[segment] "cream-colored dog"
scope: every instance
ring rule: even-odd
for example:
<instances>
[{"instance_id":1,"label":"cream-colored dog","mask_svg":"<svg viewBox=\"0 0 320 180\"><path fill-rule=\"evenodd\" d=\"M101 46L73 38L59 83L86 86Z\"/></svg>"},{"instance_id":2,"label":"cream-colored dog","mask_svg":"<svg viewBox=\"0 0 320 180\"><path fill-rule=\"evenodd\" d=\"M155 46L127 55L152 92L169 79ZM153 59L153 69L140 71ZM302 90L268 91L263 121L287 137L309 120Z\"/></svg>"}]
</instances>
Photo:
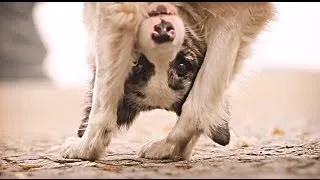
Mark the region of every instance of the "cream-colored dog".
<instances>
[{"instance_id":1,"label":"cream-colored dog","mask_svg":"<svg viewBox=\"0 0 320 180\"><path fill-rule=\"evenodd\" d=\"M85 109L86 113L78 132L79 138L68 139L62 146L62 155L67 158L78 158L88 160L95 160L103 155L115 131L123 125L129 126L139 112L160 108L175 112L179 117L178 121L165 139L149 143L143 147L139 155L146 158L155 159L169 158L178 160L189 159L195 144L201 134L205 134L218 144L225 145L229 144L230 136L228 122L230 115L226 90L248 55L250 46L269 20L273 17L274 9L271 3L264 2L250 3L196 2L161 3L133 2L103 2L95 3L85 3L84 10L84 22L89 35L90 41L89 45L90 53L87 58L92 62L93 74L92 85L88 95L89 100Z\"/></svg>"}]
</instances>

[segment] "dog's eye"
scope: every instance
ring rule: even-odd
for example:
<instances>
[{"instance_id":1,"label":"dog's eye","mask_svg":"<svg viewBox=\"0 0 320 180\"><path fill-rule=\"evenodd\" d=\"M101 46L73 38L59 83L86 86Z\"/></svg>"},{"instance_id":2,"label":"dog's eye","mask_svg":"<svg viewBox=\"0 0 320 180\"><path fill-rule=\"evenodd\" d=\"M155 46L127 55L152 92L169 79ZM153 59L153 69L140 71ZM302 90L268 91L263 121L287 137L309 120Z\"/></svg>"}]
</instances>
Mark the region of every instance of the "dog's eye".
<instances>
[{"instance_id":1,"label":"dog's eye","mask_svg":"<svg viewBox=\"0 0 320 180\"><path fill-rule=\"evenodd\" d=\"M192 71L192 64L186 59L184 54L182 53L178 53L178 55L176 57L174 65L176 72L179 77L183 77L183 76L187 75L188 72Z\"/></svg>"},{"instance_id":2,"label":"dog's eye","mask_svg":"<svg viewBox=\"0 0 320 180\"><path fill-rule=\"evenodd\" d=\"M186 53L182 52L179 52L181 53L178 53L174 61L173 65L173 69L174 69L176 74L180 77L188 76L195 71L194 66L191 59L189 59L190 55L189 57Z\"/></svg>"},{"instance_id":3,"label":"dog's eye","mask_svg":"<svg viewBox=\"0 0 320 180\"><path fill-rule=\"evenodd\" d=\"M178 62L177 68L177 72L178 76L183 76L187 74L188 72L188 68L186 64L182 62L180 62L179 64Z\"/></svg>"},{"instance_id":4,"label":"dog's eye","mask_svg":"<svg viewBox=\"0 0 320 180\"><path fill-rule=\"evenodd\" d=\"M134 73L138 74L142 71L143 67L143 65L141 64L137 64L137 65L133 67L133 69Z\"/></svg>"},{"instance_id":5,"label":"dog's eye","mask_svg":"<svg viewBox=\"0 0 320 180\"><path fill-rule=\"evenodd\" d=\"M177 75L180 77L186 76L191 70L192 72L192 65L189 63L191 62L189 62L183 58L179 60L178 59L178 63L177 61L175 67Z\"/></svg>"}]
</instances>

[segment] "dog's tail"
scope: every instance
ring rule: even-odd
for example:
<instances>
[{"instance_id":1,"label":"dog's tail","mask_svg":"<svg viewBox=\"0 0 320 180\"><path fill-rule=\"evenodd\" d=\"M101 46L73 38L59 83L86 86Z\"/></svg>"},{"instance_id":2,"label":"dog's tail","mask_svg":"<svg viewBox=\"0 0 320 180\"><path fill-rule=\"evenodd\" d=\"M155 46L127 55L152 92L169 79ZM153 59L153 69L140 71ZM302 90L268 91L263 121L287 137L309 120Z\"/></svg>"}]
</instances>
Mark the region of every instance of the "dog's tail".
<instances>
[{"instance_id":1,"label":"dog's tail","mask_svg":"<svg viewBox=\"0 0 320 180\"><path fill-rule=\"evenodd\" d=\"M84 105L84 112L83 117L80 124L77 135L81 138L83 135L88 125L89 117L92 107L92 101L93 91L95 80L95 71L96 73L95 67L92 67L92 75L93 75L91 80L89 84L89 89L86 95Z\"/></svg>"}]
</instances>

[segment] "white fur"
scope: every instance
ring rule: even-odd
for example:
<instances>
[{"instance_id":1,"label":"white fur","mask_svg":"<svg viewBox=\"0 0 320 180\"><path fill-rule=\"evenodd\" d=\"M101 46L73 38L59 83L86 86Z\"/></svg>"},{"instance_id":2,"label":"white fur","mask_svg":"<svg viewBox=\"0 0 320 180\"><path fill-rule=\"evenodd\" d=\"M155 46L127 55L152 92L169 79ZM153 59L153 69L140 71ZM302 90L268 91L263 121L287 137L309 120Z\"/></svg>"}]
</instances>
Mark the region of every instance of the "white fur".
<instances>
[{"instance_id":1,"label":"white fur","mask_svg":"<svg viewBox=\"0 0 320 180\"><path fill-rule=\"evenodd\" d=\"M169 63L174 60L176 55L179 51L183 42L185 34L184 25L181 19L177 16L166 15L159 17L152 17L143 21L140 27L138 34L138 50L145 55L150 62L154 64L155 68L155 75L151 77L151 78L147 85L143 91L147 97L143 99L142 98L141 102L154 107L158 106L161 108L169 108L176 101L178 94L173 91L168 85L168 75ZM154 30L153 26L161 22L160 18L169 21L173 24L175 31L175 37L173 41L160 44L155 43L151 38L151 35Z\"/></svg>"},{"instance_id":2,"label":"white fur","mask_svg":"<svg viewBox=\"0 0 320 180\"><path fill-rule=\"evenodd\" d=\"M272 8L265 3L244 3L240 5L236 3L180 3L175 4L183 7L192 14L195 19L205 30L205 39L208 44L207 52L204 60L191 91L182 107L182 113L174 127L165 139L150 143L143 148L139 154L142 157L153 159L169 158L174 159L189 159L193 149L200 135L204 133L208 135L227 119L229 115L225 111L225 92L234 76L238 71L246 53L249 45L265 23L271 16ZM142 38L149 35L150 27L143 28L142 22L142 31L138 33L138 28L143 19L148 3L89 3L85 14L89 14L85 19L87 27L92 37L93 41L97 71L93 99L92 111L89 118L89 123L84 135L81 139L68 140L62 147L62 156L69 158L96 159L102 155L110 142L112 134L117 127L116 120L117 103L123 94L124 83L133 62L136 58L132 52L137 35L139 39L140 49L155 65L158 75L152 78L147 91L148 96L152 96L149 103L159 104L164 107L169 105L161 100L154 92L158 88L160 93L164 93L169 96L165 100L170 101L173 93L168 89L166 81L167 77L163 74L170 60L178 50L181 39L177 38L170 49L162 48L163 52L156 52L149 39ZM206 13L210 13L210 18ZM90 10L98 13L89 12Z\"/></svg>"},{"instance_id":3,"label":"white fur","mask_svg":"<svg viewBox=\"0 0 320 180\"><path fill-rule=\"evenodd\" d=\"M167 71L169 68L169 64L168 62L166 63L161 64L163 65L156 64L155 67L155 75L151 77L147 85L143 90L146 96L146 98L141 99L141 102L148 105L155 107L158 106L161 108L168 108L176 101L177 97L177 93L176 93L169 87L168 86L168 76Z\"/></svg>"},{"instance_id":4,"label":"white fur","mask_svg":"<svg viewBox=\"0 0 320 180\"><path fill-rule=\"evenodd\" d=\"M90 33L93 37L95 44L91 44L95 47L96 53L96 75L95 86L93 94L93 101L92 110L89 117L88 127L81 139L75 139L67 140L63 145L61 151L63 156L69 158L92 159L96 159L103 155L106 147L110 143L113 132L117 129L116 117L118 102L123 94L124 84L126 78L132 66L133 62L136 58L133 51L139 24L143 19L146 8L144 3L96 3L91 6L96 6L97 20L96 25Z\"/></svg>"},{"instance_id":5,"label":"white fur","mask_svg":"<svg viewBox=\"0 0 320 180\"><path fill-rule=\"evenodd\" d=\"M90 31L90 26L88 29L91 35L91 42L96 42L91 45L96 52L90 55L95 55L95 59L96 71L95 83L94 87L92 109L89 117L88 126L82 138L70 138L62 145L61 152L63 157L70 158L90 159L93 160L101 157L104 153L111 140L112 135L117 128L116 117L118 103L123 94L125 80L137 57L133 51L137 41L139 24L143 21L146 3L111 3L101 3L91 4L92 6L96 5L97 13L96 17L98 21L91 24L98 26ZM139 38L138 41L140 51L146 54L149 60L155 64L155 70L157 75L150 80L146 93L149 98L147 101L150 105L157 104L164 108L169 106L168 102L173 102L176 97L172 90L168 87L167 78L167 73L169 61L173 60L179 49L183 41L184 35L184 30L180 35L176 37L172 43L160 45L163 51L158 51L155 49L148 49L153 42L150 35L149 39ZM183 29L183 25L181 21L177 28ZM164 97L162 93L168 95L165 99L160 99ZM158 94L153 93L158 91ZM144 29L149 27L139 29Z\"/></svg>"}]
</instances>

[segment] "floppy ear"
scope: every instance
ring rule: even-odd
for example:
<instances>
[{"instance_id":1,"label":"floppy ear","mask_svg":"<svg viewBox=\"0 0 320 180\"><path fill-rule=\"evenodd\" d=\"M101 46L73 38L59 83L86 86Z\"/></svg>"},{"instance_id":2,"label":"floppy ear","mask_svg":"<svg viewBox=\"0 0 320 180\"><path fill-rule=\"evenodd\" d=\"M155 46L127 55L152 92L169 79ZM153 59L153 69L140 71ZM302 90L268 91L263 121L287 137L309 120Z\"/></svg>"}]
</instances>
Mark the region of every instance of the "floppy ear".
<instances>
[{"instance_id":1,"label":"floppy ear","mask_svg":"<svg viewBox=\"0 0 320 180\"><path fill-rule=\"evenodd\" d=\"M228 101L226 98L226 100L221 102L222 104L221 114L222 113L224 113L224 117L226 118L221 118L217 121L220 122L216 125L212 124L214 125L208 127L209 129L209 134L207 134L213 141L223 146L229 144L230 140L230 136L229 123L229 119L231 119Z\"/></svg>"},{"instance_id":2,"label":"floppy ear","mask_svg":"<svg viewBox=\"0 0 320 180\"><path fill-rule=\"evenodd\" d=\"M224 121L224 124L220 124L219 126L214 129L213 129L210 131L211 133L209 136L213 141L223 146L224 146L228 145L230 141L230 137L229 124L227 121Z\"/></svg>"}]
</instances>

